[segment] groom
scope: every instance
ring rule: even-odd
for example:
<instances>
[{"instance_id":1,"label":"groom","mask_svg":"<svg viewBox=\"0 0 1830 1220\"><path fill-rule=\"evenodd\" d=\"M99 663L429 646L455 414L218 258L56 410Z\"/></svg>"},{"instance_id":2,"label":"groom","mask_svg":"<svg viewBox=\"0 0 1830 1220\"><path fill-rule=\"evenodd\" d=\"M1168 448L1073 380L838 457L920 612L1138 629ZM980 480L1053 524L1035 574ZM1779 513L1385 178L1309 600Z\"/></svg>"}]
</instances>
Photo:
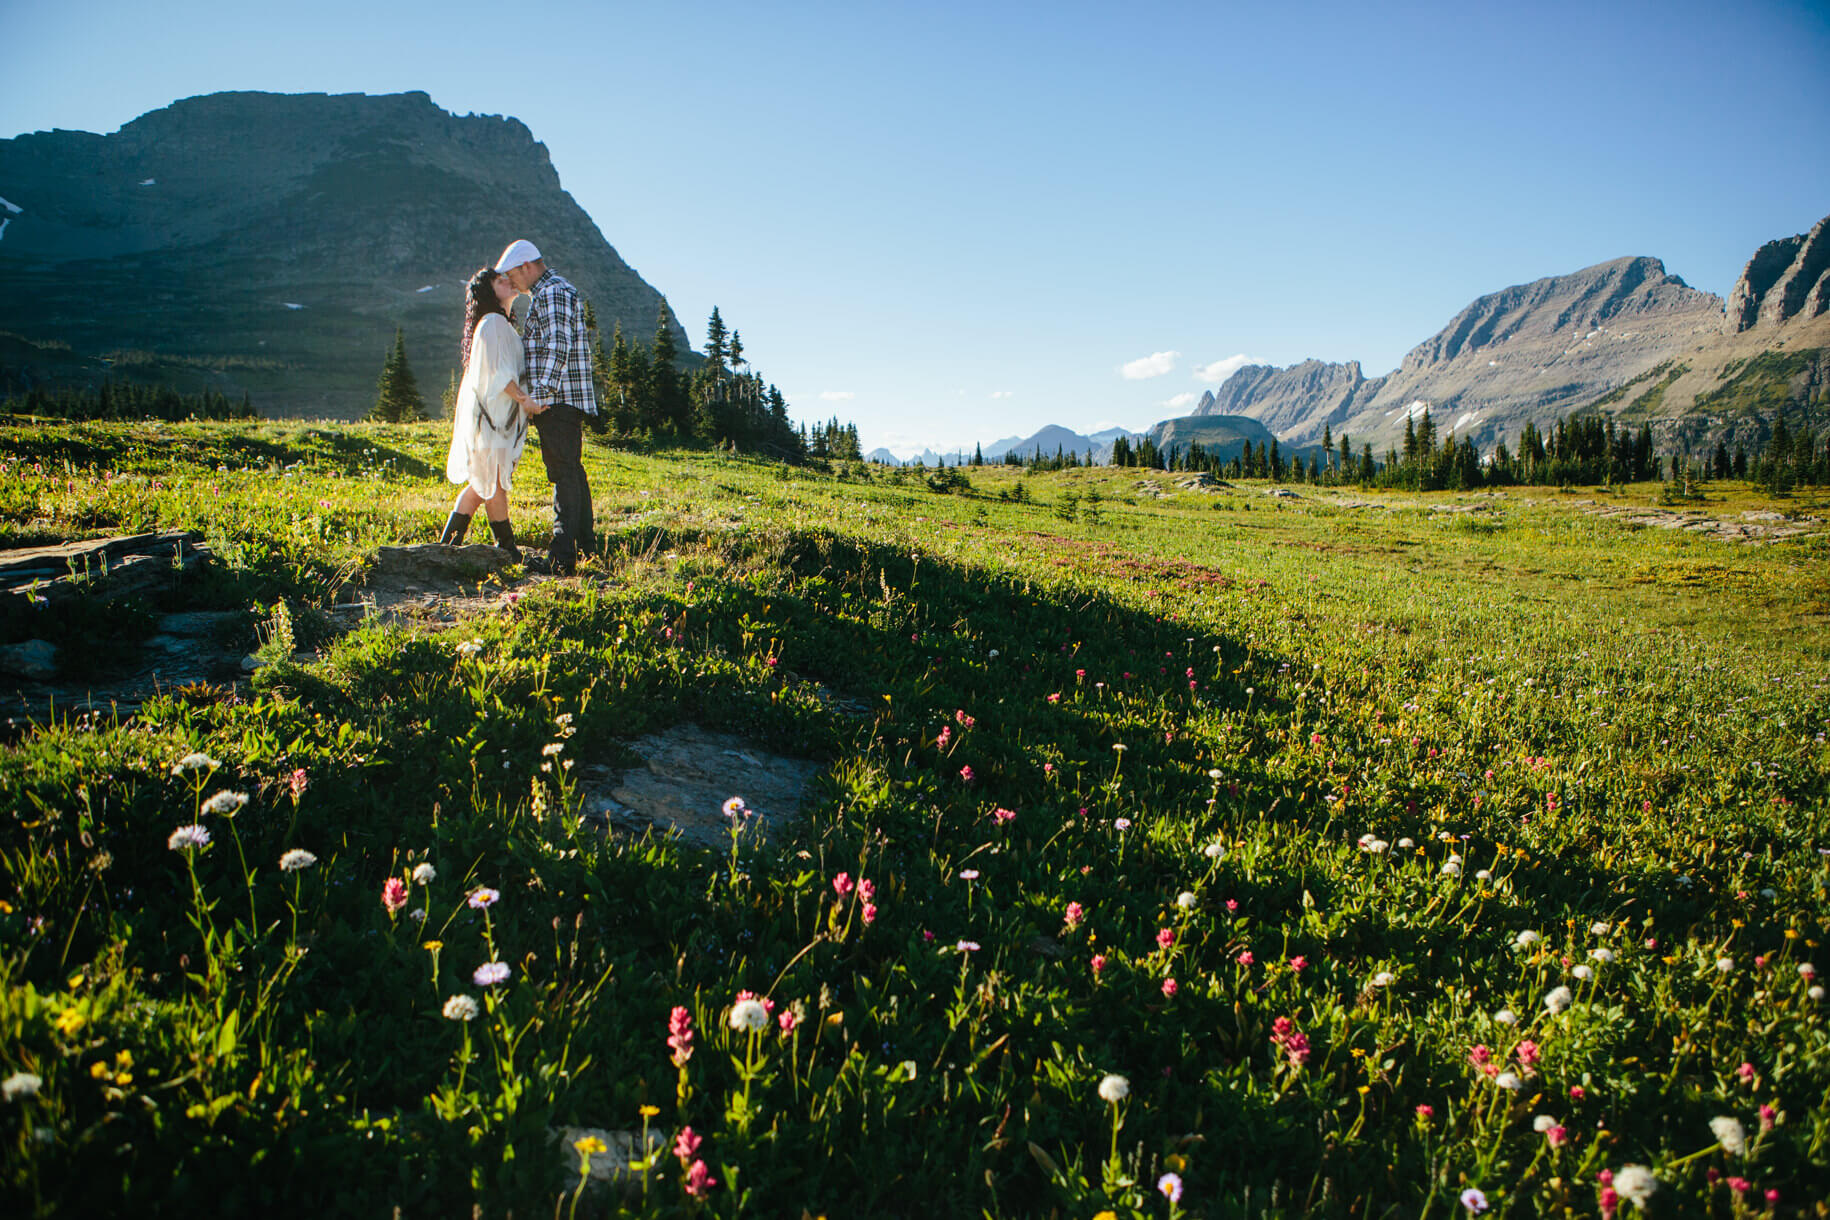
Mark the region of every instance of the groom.
<instances>
[{"instance_id":1,"label":"groom","mask_svg":"<svg viewBox=\"0 0 1830 1220\"><path fill-rule=\"evenodd\" d=\"M597 415L590 350L579 295L570 283L548 269L539 250L525 239L512 242L494 267L518 292L530 295L531 303L523 327L527 392L540 409L530 411L530 421L539 433L546 472L553 486L554 527L549 559L555 574L572 576L580 555L596 551L591 493L582 463L582 429L586 417Z\"/></svg>"}]
</instances>

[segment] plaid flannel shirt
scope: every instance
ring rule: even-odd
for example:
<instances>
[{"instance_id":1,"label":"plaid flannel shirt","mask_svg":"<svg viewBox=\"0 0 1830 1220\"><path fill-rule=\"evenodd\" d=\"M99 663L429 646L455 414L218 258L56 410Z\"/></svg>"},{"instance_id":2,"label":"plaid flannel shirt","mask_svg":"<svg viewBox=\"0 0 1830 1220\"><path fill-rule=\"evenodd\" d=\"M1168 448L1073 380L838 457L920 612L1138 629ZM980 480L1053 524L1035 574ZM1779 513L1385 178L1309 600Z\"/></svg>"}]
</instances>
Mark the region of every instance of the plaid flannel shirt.
<instances>
[{"instance_id":1,"label":"plaid flannel shirt","mask_svg":"<svg viewBox=\"0 0 1830 1220\"><path fill-rule=\"evenodd\" d=\"M529 289L531 301L522 332L530 397L543 404L562 403L594 416L597 412L591 354L579 296L570 282L548 270Z\"/></svg>"}]
</instances>

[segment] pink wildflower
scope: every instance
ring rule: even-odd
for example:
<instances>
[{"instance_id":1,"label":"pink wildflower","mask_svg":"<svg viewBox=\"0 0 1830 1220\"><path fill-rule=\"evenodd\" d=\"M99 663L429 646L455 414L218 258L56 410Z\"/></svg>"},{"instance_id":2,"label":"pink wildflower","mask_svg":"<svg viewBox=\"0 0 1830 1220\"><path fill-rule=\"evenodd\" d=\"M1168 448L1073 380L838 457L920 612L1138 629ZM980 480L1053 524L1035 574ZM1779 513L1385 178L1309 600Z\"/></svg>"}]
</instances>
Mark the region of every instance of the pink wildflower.
<instances>
[{"instance_id":1,"label":"pink wildflower","mask_svg":"<svg viewBox=\"0 0 1830 1220\"><path fill-rule=\"evenodd\" d=\"M1752 1084L1756 1076L1756 1068L1749 1062L1743 1062L1736 1071L1742 1083L1747 1084Z\"/></svg>"},{"instance_id":2,"label":"pink wildflower","mask_svg":"<svg viewBox=\"0 0 1830 1220\"><path fill-rule=\"evenodd\" d=\"M1176 980L1172 977L1168 977L1163 981L1161 989L1164 996L1172 998L1176 995L1179 988Z\"/></svg>"},{"instance_id":3,"label":"pink wildflower","mask_svg":"<svg viewBox=\"0 0 1830 1220\"><path fill-rule=\"evenodd\" d=\"M1571 1085L1568 1092L1571 1099L1581 1101L1585 1096L1585 1089L1579 1085Z\"/></svg>"},{"instance_id":4,"label":"pink wildflower","mask_svg":"<svg viewBox=\"0 0 1830 1220\"><path fill-rule=\"evenodd\" d=\"M1544 1133L1551 1148L1560 1146L1567 1140L1568 1130L1564 1125L1559 1124L1546 1128Z\"/></svg>"},{"instance_id":5,"label":"pink wildflower","mask_svg":"<svg viewBox=\"0 0 1830 1220\"><path fill-rule=\"evenodd\" d=\"M391 877L384 883L381 900L390 915L396 914L407 905L409 898L408 884L399 877Z\"/></svg>"},{"instance_id":6,"label":"pink wildflower","mask_svg":"<svg viewBox=\"0 0 1830 1220\"><path fill-rule=\"evenodd\" d=\"M693 1054L693 1038L692 1017L688 1009L676 1005L671 1012L669 1020L669 1035L667 1043L671 1050L671 1059L676 1068L684 1067Z\"/></svg>"},{"instance_id":7,"label":"pink wildflower","mask_svg":"<svg viewBox=\"0 0 1830 1220\"><path fill-rule=\"evenodd\" d=\"M1016 815L1014 811L1002 807L994 809L992 815L995 821L1000 824L1003 824L1013 820Z\"/></svg>"},{"instance_id":8,"label":"pink wildflower","mask_svg":"<svg viewBox=\"0 0 1830 1220\"><path fill-rule=\"evenodd\" d=\"M959 772L959 776L964 783L972 783L975 775L975 773L970 765L963 765Z\"/></svg>"},{"instance_id":9,"label":"pink wildflower","mask_svg":"<svg viewBox=\"0 0 1830 1220\"><path fill-rule=\"evenodd\" d=\"M1255 958L1251 951L1247 950L1242 950L1237 956L1236 960L1241 965L1249 967L1254 964Z\"/></svg>"},{"instance_id":10,"label":"pink wildflower","mask_svg":"<svg viewBox=\"0 0 1830 1220\"><path fill-rule=\"evenodd\" d=\"M1071 930L1077 927L1082 921L1085 913L1082 904L1076 901L1070 901L1065 908L1064 916L1067 928Z\"/></svg>"},{"instance_id":11,"label":"pink wildflower","mask_svg":"<svg viewBox=\"0 0 1830 1220\"><path fill-rule=\"evenodd\" d=\"M1290 968L1295 972L1299 973L1306 968L1308 964L1305 956L1299 955L1291 958L1289 961Z\"/></svg>"},{"instance_id":12,"label":"pink wildflower","mask_svg":"<svg viewBox=\"0 0 1830 1220\"><path fill-rule=\"evenodd\" d=\"M832 879L831 885L836 894L841 898L848 896L854 888L853 880L848 872L841 872Z\"/></svg>"},{"instance_id":13,"label":"pink wildflower","mask_svg":"<svg viewBox=\"0 0 1830 1220\"><path fill-rule=\"evenodd\" d=\"M1762 1104L1758 1110L1759 1123L1762 1131L1770 1131L1775 1125L1777 1112L1771 1104Z\"/></svg>"},{"instance_id":14,"label":"pink wildflower","mask_svg":"<svg viewBox=\"0 0 1830 1220\"><path fill-rule=\"evenodd\" d=\"M1541 1054L1540 1049L1536 1043L1530 1040L1524 1040L1519 1043L1515 1049L1518 1062L1527 1074L1531 1074L1540 1060Z\"/></svg>"},{"instance_id":15,"label":"pink wildflower","mask_svg":"<svg viewBox=\"0 0 1830 1220\"><path fill-rule=\"evenodd\" d=\"M878 907L874 904L866 902L862 904L860 915L862 922L866 927L874 923L878 913Z\"/></svg>"},{"instance_id":16,"label":"pink wildflower","mask_svg":"<svg viewBox=\"0 0 1830 1220\"><path fill-rule=\"evenodd\" d=\"M744 990L736 994L735 1003L752 1000L761 1004L766 1014L773 1014L776 1005L773 1000L750 991Z\"/></svg>"},{"instance_id":17,"label":"pink wildflower","mask_svg":"<svg viewBox=\"0 0 1830 1220\"><path fill-rule=\"evenodd\" d=\"M296 803L306 790L309 784L309 780L306 772L301 768L293 771L289 778L289 791L292 800Z\"/></svg>"},{"instance_id":18,"label":"pink wildflower","mask_svg":"<svg viewBox=\"0 0 1830 1220\"><path fill-rule=\"evenodd\" d=\"M1104 955L1096 954L1092 958L1090 964L1092 970L1096 977L1104 972L1107 964L1107 960Z\"/></svg>"},{"instance_id":19,"label":"pink wildflower","mask_svg":"<svg viewBox=\"0 0 1830 1220\"><path fill-rule=\"evenodd\" d=\"M1606 1186L1600 1191L1599 1200L1600 1211L1604 1220L1610 1220L1618 1211L1620 1197L1617 1191L1611 1186Z\"/></svg>"},{"instance_id":20,"label":"pink wildflower","mask_svg":"<svg viewBox=\"0 0 1830 1220\"><path fill-rule=\"evenodd\" d=\"M1236 899L1229 898L1225 902L1225 907L1229 914L1236 914L1239 905Z\"/></svg>"},{"instance_id":21,"label":"pink wildflower","mask_svg":"<svg viewBox=\"0 0 1830 1220\"><path fill-rule=\"evenodd\" d=\"M1491 1062L1491 1051L1483 1044L1477 1044L1471 1048L1468 1056L1471 1063L1478 1067L1485 1067Z\"/></svg>"},{"instance_id":22,"label":"pink wildflower","mask_svg":"<svg viewBox=\"0 0 1830 1220\"><path fill-rule=\"evenodd\" d=\"M1156 935L1156 942L1160 949L1167 950L1172 947L1176 939L1174 929L1165 927L1160 929Z\"/></svg>"},{"instance_id":23,"label":"pink wildflower","mask_svg":"<svg viewBox=\"0 0 1830 1220\"><path fill-rule=\"evenodd\" d=\"M702 1143L702 1138L690 1126L686 1126L678 1133L673 1150L675 1156L684 1163L693 1159Z\"/></svg>"},{"instance_id":24,"label":"pink wildflower","mask_svg":"<svg viewBox=\"0 0 1830 1220\"><path fill-rule=\"evenodd\" d=\"M955 719L962 729L969 730L975 726L976 722L975 718L969 715L962 710L956 710L955 715Z\"/></svg>"},{"instance_id":25,"label":"pink wildflower","mask_svg":"<svg viewBox=\"0 0 1830 1220\"><path fill-rule=\"evenodd\" d=\"M935 744L937 749L945 749L951 739L952 731L950 726L943 726L938 735Z\"/></svg>"},{"instance_id":26,"label":"pink wildflower","mask_svg":"<svg viewBox=\"0 0 1830 1220\"><path fill-rule=\"evenodd\" d=\"M1061 697L1060 692L1053 692L1046 697L1046 701L1050 704L1059 704Z\"/></svg>"},{"instance_id":27,"label":"pink wildflower","mask_svg":"<svg viewBox=\"0 0 1830 1220\"><path fill-rule=\"evenodd\" d=\"M876 895L876 887L870 879L859 879L857 890L860 900L865 903L873 903Z\"/></svg>"},{"instance_id":28,"label":"pink wildflower","mask_svg":"<svg viewBox=\"0 0 1830 1220\"><path fill-rule=\"evenodd\" d=\"M801 1017L792 1009L784 1009L777 1017L778 1025L782 1034L792 1034L800 1022Z\"/></svg>"},{"instance_id":29,"label":"pink wildflower","mask_svg":"<svg viewBox=\"0 0 1830 1220\"><path fill-rule=\"evenodd\" d=\"M1738 1193L1746 1193L1753 1189L1751 1183L1746 1179L1739 1176L1732 1176L1726 1180L1729 1188Z\"/></svg>"},{"instance_id":30,"label":"pink wildflower","mask_svg":"<svg viewBox=\"0 0 1830 1220\"><path fill-rule=\"evenodd\" d=\"M702 1160L694 1160L688 1170L684 1186L687 1194L696 1198L704 1196L717 1186L717 1180L713 1178Z\"/></svg>"}]
</instances>

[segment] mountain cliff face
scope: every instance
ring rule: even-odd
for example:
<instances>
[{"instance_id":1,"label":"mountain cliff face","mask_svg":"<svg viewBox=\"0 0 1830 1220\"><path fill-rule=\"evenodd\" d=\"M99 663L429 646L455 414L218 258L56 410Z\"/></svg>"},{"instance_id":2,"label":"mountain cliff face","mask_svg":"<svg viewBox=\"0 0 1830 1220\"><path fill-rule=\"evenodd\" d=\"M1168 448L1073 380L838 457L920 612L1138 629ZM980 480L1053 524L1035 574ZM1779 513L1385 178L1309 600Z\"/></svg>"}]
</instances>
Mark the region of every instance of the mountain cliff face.
<instances>
[{"instance_id":1,"label":"mountain cliff face","mask_svg":"<svg viewBox=\"0 0 1830 1220\"><path fill-rule=\"evenodd\" d=\"M0 278L14 289L0 297L0 329L93 358L114 356L114 367L193 386L249 392L265 412L349 418L366 410L396 325L404 327L410 360L432 408L456 361L464 281L515 237L530 237L593 306L606 336L616 322L644 341L653 335L662 296L627 265L564 189L544 147L514 118L451 115L420 92L386 96L224 93L188 99L135 119L110 136L57 130L0 141L0 193L13 207L0 234ZM28 360L4 371L15 384L35 376ZM675 321L675 341L685 351L686 335Z\"/></svg>"},{"instance_id":2,"label":"mountain cliff face","mask_svg":"<svg viewBox=\"0 0 1830 1220\"><path fill-rule=\"evenodd\" d=\"M1358 363L1334 364L1311 360L1285 368L1248 365L1201 402L1197 415L1243 415L1260 421L1286 443L1315 444L1327 428L1381 453L1401 438L1406 420L1429 410L1440 435L1450 430L1487 450L1529 421L1540 426L1584 408L1604 409L1688 443L1734 431L1736 414L1818 402L1830 339L1830 217L1806 234L1766 244L1750 261L1728 304L1671 276L1657 258L1625 258L1483 295L1405 356L1399 368L1381 378L1363 379ZM1757 386L1745 383L1751 369L1767 379ZM1761 361L1762 354L1781 349L1785 359Z\"/></svg>"}]
</instances>

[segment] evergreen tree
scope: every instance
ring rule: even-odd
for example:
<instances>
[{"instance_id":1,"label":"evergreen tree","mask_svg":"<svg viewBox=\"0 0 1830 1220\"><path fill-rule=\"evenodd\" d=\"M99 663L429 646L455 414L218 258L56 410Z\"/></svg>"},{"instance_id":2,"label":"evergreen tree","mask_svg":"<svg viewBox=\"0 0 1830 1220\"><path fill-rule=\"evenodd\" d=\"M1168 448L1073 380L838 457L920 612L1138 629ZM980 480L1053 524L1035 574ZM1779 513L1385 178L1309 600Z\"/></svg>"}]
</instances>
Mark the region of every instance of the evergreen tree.
<instances>
[{"instance_id":1,"label":"evergreen tree","mask_svg":"<svg viewBox=\"0 0 1830 1220\"><path fill-rule=\"evenodd\" d=\"M415 422L429 418L407 358L404 345L404 331L397 327L396 341L386 361L378 382L378 397L370 413L372 419L392 423Z\"/></svg>"},{"instance_id":2,"label":"evergreen tree","mask_svg":"<svg viewBox=\"0 0 1830 1220\"><path fill-rule=\"evenodd\" d=\"M649 379L652 404L651 409L658 423L683 439L692 436L693 415L691 403L684 380L676 367L677 349L670 327L671 315L664 300L658 308L655 336L649 348Z\"/></svg>"},{"instance_id":3,"label":"evergreen tree","mask_svg":"<svg viewBox=\"0 0 1830 1220\"><path fill-rule=\"evenodd\" d=\"M975 448L973 457L971 461L972 466L977 467L982 467L984 463L981 446L975 442Z\"/></svg>"},{"instance_id":4,"label":"evergreen tree","mask_svg":"<svg viewBox=\"0 0 1830 1220\"><path fill-rule=\"evenodd\" d=\"M734 369L744 364L743 348L739 331L732 330L729 346L729 360L731 365Z\"/></svg>"},{"instance_id":5,"label":"evergreen tree","mask_svg":"<svg viewBox=\"0 0 1830 1220\"><path fill-rule=\"evenodd\" d=\"M719 310L715 305L707 325L706 354L708 365L719 370L725 367L727 360L727 331Z\"/></svg>"}]
</instances>

